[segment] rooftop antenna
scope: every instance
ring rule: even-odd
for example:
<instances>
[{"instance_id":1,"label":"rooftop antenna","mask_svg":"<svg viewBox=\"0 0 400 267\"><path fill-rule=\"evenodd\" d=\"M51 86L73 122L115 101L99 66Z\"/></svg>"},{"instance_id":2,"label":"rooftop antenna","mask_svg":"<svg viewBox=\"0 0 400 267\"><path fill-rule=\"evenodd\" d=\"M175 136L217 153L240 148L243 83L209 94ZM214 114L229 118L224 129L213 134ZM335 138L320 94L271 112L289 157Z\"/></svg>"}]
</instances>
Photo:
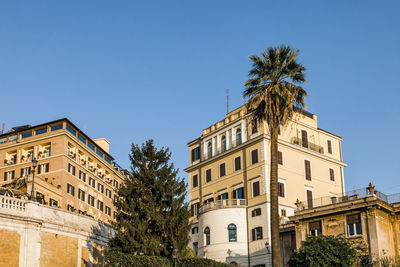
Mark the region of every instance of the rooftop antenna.
<instances>
[{"instance_id":1,"label":"rooftop antenna","mask_svg":"<svg viewBox=\"0 0 400 267\"><path fill-rule=\"evenodd\" d=\"M229 112L229 89L226 89L226 93L227 103L227 115Z\"/></svg>"},{"instance_id":2,"label":"rooftop antenna","mask_svg":"<svg viewBox=\"0 0 400 267\"><path fill-rule=\"evenodd\" d=\"M1 134L3 134L5 130L5 123L2 123L2 129Z\"/></svg>"}]
</instances>

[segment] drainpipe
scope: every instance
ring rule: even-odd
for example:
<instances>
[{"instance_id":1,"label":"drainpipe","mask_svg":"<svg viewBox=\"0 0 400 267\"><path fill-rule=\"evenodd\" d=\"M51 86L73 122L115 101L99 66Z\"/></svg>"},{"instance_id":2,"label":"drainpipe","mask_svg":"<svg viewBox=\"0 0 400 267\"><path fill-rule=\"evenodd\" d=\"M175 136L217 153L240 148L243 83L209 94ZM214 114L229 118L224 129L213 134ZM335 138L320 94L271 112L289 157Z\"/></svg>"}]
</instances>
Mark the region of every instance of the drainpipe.
<instances>
[{"instance_id":1,"label":"drainpipe","mask_svg":"<svg viewBox=\"0 0 400 267\"><path fill-rule=\"evenodd\" d=\"M369 226L368 215L368 209L366 209L365 217L366 219L367 237L368 245L369 259L371 263L372 261L371 249L370 242Z\"/></svg>"},{"instance_id":2,"label":"drainpipe","mask_svg":"<svg viewBox=\"0 0 400 267\"><path fill-rule=\"evenodd\" d=\"M245 196L247 207L248 205L248 195L247 176L247 167L246 154L246 150L244 147L242 151L243 159L243 168L244 186ZM247 243L248 261L248 266L251 267L250 262L251 264L250 257L249 238L249 229L248 212L248 208L246 207L246 226Z\"/></svg>"}]
</instances>

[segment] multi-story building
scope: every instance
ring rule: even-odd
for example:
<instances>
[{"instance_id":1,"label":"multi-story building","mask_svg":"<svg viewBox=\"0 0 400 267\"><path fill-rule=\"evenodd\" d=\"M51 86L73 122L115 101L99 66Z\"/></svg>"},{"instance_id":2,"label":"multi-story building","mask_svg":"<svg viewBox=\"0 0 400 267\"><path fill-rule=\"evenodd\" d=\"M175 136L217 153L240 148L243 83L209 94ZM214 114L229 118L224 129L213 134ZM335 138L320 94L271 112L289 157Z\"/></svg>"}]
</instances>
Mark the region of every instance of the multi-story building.
<instances>
[{"instance_id":1,"label":"multi-story building","mask_svg":"<svg viewBox=\"0 0 400 267\"><path fill-rule=\"evenodd\" d=\"M93 140L66 118L34 126L25 126L15 127L10 131L0 135L0 187L8 190L8 193L22 196L30 196L32 187L33 169L32 159L38 160L34 180L34 195L39 202L74 212L87 215L105 222L113 220L114 214L113 199L115 195L115 190L124 182L126 171L121 169L114 161L113 157L109 153L109 142L104 138Z\"/></svg>"},{"instance_id":2,"label":"multi-story building","mask_svg":"<svg viewBox=\"0 0 400 267\"><path fill-rule=\"evenodd\" d=\"M244 266L267 266L271 261L270 246L270 199L269 195L270 185L270 139L266 124L252 125L245 107L243 106L227 114L226 118L205 129L200 137L188 143L190 150L190 166L184 170L189 174L189 198L192 214L190 221L192 225L190 245L197 256L209 258L224 262L240 264ZM307 200L311 207L314 198L329 195L333 197L344 193L343 168L347 165L342 161L341 137L319 128L316 115L303 111L297 114L295 119L289 123L287 127L280 129L278 149L279 153L279 206L281 222L286 222L288 217L294 215L296 200Z\"/></svg>"}]
</instances>

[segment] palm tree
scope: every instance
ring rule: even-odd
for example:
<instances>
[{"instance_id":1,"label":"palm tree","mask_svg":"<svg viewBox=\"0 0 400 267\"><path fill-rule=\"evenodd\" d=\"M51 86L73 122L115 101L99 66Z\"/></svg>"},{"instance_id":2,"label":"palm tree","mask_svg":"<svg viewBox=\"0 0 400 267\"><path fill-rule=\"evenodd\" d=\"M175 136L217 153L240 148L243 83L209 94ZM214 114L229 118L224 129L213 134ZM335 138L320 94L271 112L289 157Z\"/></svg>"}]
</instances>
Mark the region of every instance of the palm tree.
<instances>
[{"instance_id":1,"label":"palm tree","mask_svg":"<svg viewBox=\"0 0 400 267\"><path fill-rule=\"evenodd\" d=\"M305 82L305 68L300 64L296 62L299 51L295 50L288 46L283 45L276 47L270 47L259 56L253 55L249 57L252 62L252 68L249 72L249 78L244 85L245 89L242 95L247 99L246 106L251 118L252 123L266 122L270 134L271 142L270 183L270 191L271 219L270 217L271 231L272 261L274 267L281 267L281 258L279 236L278 190L278 137L280 126L284 126L293 118L294 114L305 107L305 98L308 94L300 85Z\"/></svg>"}]
</instances>

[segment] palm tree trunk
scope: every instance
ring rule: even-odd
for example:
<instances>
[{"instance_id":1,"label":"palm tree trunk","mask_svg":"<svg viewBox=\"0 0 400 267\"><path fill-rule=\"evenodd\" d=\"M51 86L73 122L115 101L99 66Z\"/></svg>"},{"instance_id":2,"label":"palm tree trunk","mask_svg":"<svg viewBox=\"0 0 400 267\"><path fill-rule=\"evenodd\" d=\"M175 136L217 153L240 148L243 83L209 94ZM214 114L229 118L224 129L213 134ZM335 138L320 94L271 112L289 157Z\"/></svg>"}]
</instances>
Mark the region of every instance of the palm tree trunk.
<instances>
[{"instance_id":1,"label":"palm tree trunk","mask_svg":"<svg viewBox=\"0 0 400 267\"><path fill-rule=\"evenodd\" d=\"M279 223L278 200L278 153L278 128L271 128L271 155L270 178L270 198L271 212L270 217L271 227L271 236L272 258L272 267L282 267L281 260L280 244L279 227Z\"/></svg>"}]
</instances>

